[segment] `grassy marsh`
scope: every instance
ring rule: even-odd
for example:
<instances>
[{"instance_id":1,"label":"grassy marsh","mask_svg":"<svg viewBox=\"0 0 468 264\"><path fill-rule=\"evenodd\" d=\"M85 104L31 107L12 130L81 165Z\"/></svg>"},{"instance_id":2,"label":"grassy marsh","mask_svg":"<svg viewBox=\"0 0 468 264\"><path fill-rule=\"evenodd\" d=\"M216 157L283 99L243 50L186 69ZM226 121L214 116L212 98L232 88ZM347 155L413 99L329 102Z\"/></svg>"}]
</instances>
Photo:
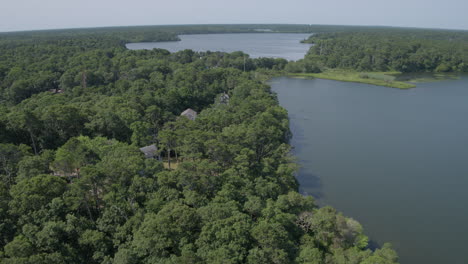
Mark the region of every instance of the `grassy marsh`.
<instances>
[{"instance_id":1,"label":"grassy marsh","mask_svg":"<svg viewBox=\"0 0 468 264\"><path fill-rule=\"evenodd\" d=\"M363 83L402 89L407 89L416 87L416 85L409 83L401 81L396 81L396 75L401 74L398 72L358 72L343 70L330 70L320 73L292 73L287 75L291 77L304 78L312 77L315 78L335 80L339 81L352 82Z\"/></svg>"}]
</instances>

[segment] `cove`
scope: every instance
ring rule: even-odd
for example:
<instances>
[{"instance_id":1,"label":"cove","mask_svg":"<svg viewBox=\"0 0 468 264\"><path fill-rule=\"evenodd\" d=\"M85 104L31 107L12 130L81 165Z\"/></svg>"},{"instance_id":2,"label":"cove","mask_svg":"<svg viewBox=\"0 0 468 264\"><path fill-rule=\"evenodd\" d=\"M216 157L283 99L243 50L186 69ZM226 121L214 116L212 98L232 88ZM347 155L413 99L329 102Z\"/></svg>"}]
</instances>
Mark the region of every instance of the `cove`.
<instances>
[{"instance_id":1,"label":"cove","mask_svg":"<svg viewBox=\"0 0 468 264\"><path fill-rule=\"evenodd\" d=\"M288 110L293 137L291 143L301 168L297 176L302 193L313 195L320 205L330 205L362 223L366 234L378 244L390 241L398 253L402 264L468 263L464 250L468 244L468 190L468 164L468 77L462 75L459 79L417 84L417 88L404 90L357 83L350 83L318 79L296 79L284 77L272 79L270 83L282 106Z\"/></svg>"}]
</instances>

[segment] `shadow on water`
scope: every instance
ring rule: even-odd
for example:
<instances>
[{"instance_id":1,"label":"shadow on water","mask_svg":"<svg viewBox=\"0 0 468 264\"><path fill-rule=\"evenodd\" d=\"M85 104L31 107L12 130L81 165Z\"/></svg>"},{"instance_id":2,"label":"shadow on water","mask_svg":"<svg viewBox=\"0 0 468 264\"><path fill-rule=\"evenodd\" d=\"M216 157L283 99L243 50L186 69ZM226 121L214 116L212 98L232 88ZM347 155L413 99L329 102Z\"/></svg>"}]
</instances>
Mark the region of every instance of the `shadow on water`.
<instances>
[{"instance_id":1,"label":"shadow on water","mask_svg":"<svg viewBox=\"0 0 468 264\"><path fill-rule=\"evenodd\" d=\"M323 198L324 198L323 187L322 189L323 185L321 178L309 172L307 172L301 169L297 175L296 176L296 177L299 182L300 186L299 190L301 194L306 195L310 195L315 198L313 199L319 200Z\"/></svg>"},{"instance_id":2,"label":"shadow on water","mask_svg":"<svg viewBox=\"0 0 468 264\"><path fill-rule=\"evenodd\" d=\"M322 179L321 181L320 177L308 171L304 168L300 168L296 176L299 183L299 189L300 193L304 195L308 195L312 196L316 201L321 200L324 196ZM292 122L293 120L297 120L298 116L290 113L288 114L290 121L290 130L292 134L292 137L289 143L292 147L292 154L297 158L304 149L307 149L305 133L303 131L300 126L297 125L296 122ZM301 167L303 164L302 160L297 160L297 162Z\"/></svg>"},{"instance_id":3,"label":"shadow on water","mask_svg":"<svg viewBox=\"0 0 468 264\"><path fill-rule=\"evenodd\" d=\"M369 250L375 251L377 249L381 248L381 245L377 242L376 241L369 238L369 240L367 248L371 249Z\"/></svg>"},{"instance_id":4,"label":"shadow on water","mask_svg":"<svg viewBox=\"0 0 468 264\"><path fill-rule=\"evenodd\" d=\"M299 126L295 123L297 122L292 122L298 118L295 114L288 113L288 115L290 123L290 132L292 136L292 137L288 143L292 145L293 155L294 153L297 157L298 152L299 154L303 149L304 144L301 144L307 140L303 131L300 126Z\"/></svg>"},{"instance_id":5,"label":"shadow on water","mask_svg":"<svg viewBox=\"0 0 468 264\"><path fill-rule=\"evenodd\" d=\"M321 207L326 204L321 204L320 200L321 200L326 196L323 192L323 184L321 178L309 172L305 172L302 168L296 175L296 177L300 184L299 192L303 195L312 196L316 201L318 206ZM383 246L376 241L369 237L369 239L367 248L373 251L382 247Z\"/></svg>"}]
</instances>

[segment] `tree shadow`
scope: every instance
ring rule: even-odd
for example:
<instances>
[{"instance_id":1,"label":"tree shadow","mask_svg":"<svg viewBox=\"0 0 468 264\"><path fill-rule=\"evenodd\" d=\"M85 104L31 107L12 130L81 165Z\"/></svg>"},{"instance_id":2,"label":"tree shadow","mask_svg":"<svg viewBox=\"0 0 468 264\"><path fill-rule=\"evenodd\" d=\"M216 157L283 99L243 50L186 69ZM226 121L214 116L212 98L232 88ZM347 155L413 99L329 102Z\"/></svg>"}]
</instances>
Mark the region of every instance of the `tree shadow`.
<instances>
[{"instance_id":1,"label":"tree shadow","mask_svg":"<svg viewBox=\"0 0 468 264\"><path fill-rule=\"evenodd\" d=\"M377 241L373 240L370 237L369 240L367 248L373 251L375 251L377 249L381 248L381 246Z\"/></svg>"},{"instance_id":2,"label":"tree shadow","mask_svg":"<svg viewBox=\"0 0 468 264\"><path fill-rule=\"evenodd\" d=\"M323 189L323 184L320 178L320 177L317 176L309 172L305 172L305 171L301 169L297 174L296 177L299 183L299 192L304 195L310 195L316 199L317 200L323 199L325 195L324 196Z\"/></svg>"},{"instance_id":3,"label":"tree shadow","mask_svg":"<svg viewBox=\"0 0 468 264\"><path fill-rule=\"evenodd\" d=\"M296 115L292 114L289 114L290 126L291 138L290 138L288 143L292 146L292 154L296 154L301 152L303 148L303 144L300 143L307 141L304 133L300 126L295 122L291 121L295 119L296 119Z\"/></svg>"},{"instance_id":4,"label":"tree shadow","mask_svg":"<svg viewBox=\"0 0 468 264\"><path fill-rule=\"evenodd\" d=\"M291 140L290 138L289 143L292 147L291 152L297 159L296 162L300 165L305 163L300 161L300 153L304 150L309 149L307 138L303 130L299 124L304 117L303 116L291 113L287 113L290 121L290 131L292 135ZM298 172L295 176L299 184L299 192L304 195L308 195L313 196L315 200L319 200L324 198L323 188L323 184L320 177L308 171L304 168L300 168Z\"/></svg>"}]
</instances>

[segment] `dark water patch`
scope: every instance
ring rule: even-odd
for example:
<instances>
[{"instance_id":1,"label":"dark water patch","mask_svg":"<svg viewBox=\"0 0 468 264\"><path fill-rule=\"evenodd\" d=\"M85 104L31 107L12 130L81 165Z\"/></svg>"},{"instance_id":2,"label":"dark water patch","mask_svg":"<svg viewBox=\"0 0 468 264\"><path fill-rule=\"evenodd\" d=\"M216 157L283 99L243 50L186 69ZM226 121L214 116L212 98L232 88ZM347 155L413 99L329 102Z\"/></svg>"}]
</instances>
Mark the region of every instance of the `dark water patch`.
<instances>
[{"instance_id":1,"label":"dark water patch","mask_svg":"<svg viewBox=\"0 0 468 264\"><path fill-rule=\"evenodd\" d=\"M369 239L368 246L369 249L373 251L382 247L383 246L376 241L371 239Z\"/></svg>"},{"instance_id":2,"label":"dark water patch","mask_svg":"<svg viewBox=\"0 0 468 264\"><path fill-rule=\"evenodd\" d=\"M296 177L300 183L300 193L304 195L309 195L314 197L314 198L319 200L319 201L324 199L323 186L323 184L321 178L315 175L304 170L300 170Z\"/></svg>"}]
</instances>

